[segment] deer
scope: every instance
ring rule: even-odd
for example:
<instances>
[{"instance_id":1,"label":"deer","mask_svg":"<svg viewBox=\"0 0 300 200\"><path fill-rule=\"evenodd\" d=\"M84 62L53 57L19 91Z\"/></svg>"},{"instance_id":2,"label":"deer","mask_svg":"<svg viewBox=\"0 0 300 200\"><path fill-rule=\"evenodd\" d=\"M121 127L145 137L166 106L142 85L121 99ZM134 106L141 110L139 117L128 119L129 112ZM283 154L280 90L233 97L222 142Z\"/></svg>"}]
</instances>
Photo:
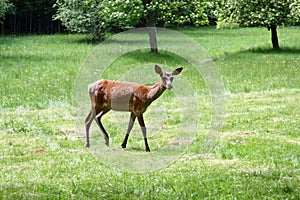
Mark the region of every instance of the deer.
<instances>
[{"instance_id":1,"label":"deer","mask_svg":"<svg viewBox=\"0 0 300 200\"><path fill-rule=\"evenodd\" d=\"M102 117L111 110L118 111L126 111L131 113L126 134L121 147L126 148L129 135L133 127L136 118L137 118L144 138L146 152L151 152L147 141L146 128L144 121L143 114L147 109L149 105L163 94L166 89L171 90L174 76L180 74L183 68L178 68L170 72L163 72L160 66L155 65L155 72L161 76L157 83L152 86L147 86L139 83L116 81L102 79L88 85L88 91L91 103L91 110L85 119L86 131L86 147L90 147L89 135L89 131L92 121L95 120L103 134L105 140L105 144L109 147L109 136L104 127L101 121Z\"/></svg>"}]
</instances>

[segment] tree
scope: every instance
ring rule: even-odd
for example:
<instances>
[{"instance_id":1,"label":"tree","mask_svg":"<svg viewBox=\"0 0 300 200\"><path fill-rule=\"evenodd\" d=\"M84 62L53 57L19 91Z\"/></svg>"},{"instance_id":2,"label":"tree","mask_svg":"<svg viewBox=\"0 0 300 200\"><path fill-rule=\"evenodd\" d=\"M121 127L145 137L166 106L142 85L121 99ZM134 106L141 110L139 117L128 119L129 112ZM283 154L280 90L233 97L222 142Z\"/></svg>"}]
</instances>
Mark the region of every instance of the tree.
<instances>
[{"instance_id":1,"label":"tree","mask_svg":"<svg viewBox=\"0 0 300 200\"><path fill-rule=\"evenodd\" d=\"M141 19L144 21L144 25L151 28L148 28L151 50L153 53L158 51L156 39L156 31L155 26L161 26L163 27L168 26L172 26L187 25L187 24L196 26L201 25L205 25L209 23L208 16L205 10L213 5L207 2L209 1L189 0L172 0L168 1L162 0L142 0L144 8L144 19Z\"/></svg>"},{"instance_id":2,"label":"tree","mask_svg":"<svg viewBox=\"0 0 300 200\"><path fill-rule=\"evenodd\" d=\"M12 11L13 5L13 4L8 1L10 0L0 0L0 23L2 23L2 21L4 18L7 12Z\"/></svg>"},{"instance_id":3,"label":"tree","mask_svg":"<svg viewBox=\"0 0 300 200\"><path fill-rule=\"evenodd\" d=\"M172 0L168 1L160 0L128 0L124 1L118 0L114 1L106 0L57 0L55 6L57 8L57 12L54 18L62 21L63 24L70 30L76 32L84 32L91 33L94 39L102 39L106 32L113 32L140 26L152 27L159 26L165 26L194 25L204 25L209 23L208 17L206 13L210 6L212 1L192 0Z\"/></svg>"},{"instance_id":4,"label":"tree","mask_svg":"<svg viewBox=\"0 0 300 200\"><path fill-rule=\"evenodd\" d=\"M219 18L218 27L229 27L237 25L240 26L263 26L268 28L268 30L271 30L271 38L272 44L274 49L279 49L279 45L277 31L277 27L280 26L293 25L300 22L300 0L225 0L223 9L221 9Z\"/></svg>"},{"instance_id":5,"label":"tree","mask_svg":"<svg viewBox=\"0 0 300 200\"><path fill-rule=\"evenodd\" d=\"M148 32L149 36L150 46L151 52L158 52L158 48L157 43L155 23L154 18L154 14L156 14L152 11L148 11L147 13L147 7L151 4L152 0L142 0L145 15L144 20L144 24L147 28L148 26Z\"/></svg>"}]
</instances>

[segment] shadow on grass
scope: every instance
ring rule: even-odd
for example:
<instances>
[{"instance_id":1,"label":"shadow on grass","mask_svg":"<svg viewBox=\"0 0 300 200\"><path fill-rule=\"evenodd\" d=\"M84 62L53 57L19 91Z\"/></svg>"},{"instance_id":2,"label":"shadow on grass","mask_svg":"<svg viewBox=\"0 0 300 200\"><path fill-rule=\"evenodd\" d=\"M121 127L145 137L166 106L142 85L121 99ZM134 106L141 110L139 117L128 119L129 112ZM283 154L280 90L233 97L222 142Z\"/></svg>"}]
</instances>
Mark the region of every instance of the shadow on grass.
<instances>
[{"instance_id":1,"label":"shadow on grass","mask_svg":"<svg viewBox=\"0 0 300 200\"><path fill-rule=\"evenodd\" d=\"M253 53L259 55L259 54L264 55L299 55L300 53L300 48L294 47L283 47L279 49L273 49L272 47L268 46L261 46L257 47L251 47L230 52L224 52L224 54L218 55L214 57L213 56L214 61L215 61L229 57L232 57L237 55Z\"/></svg>"},{"instance_id":2,"label":"shadow on grass","mask_svg":"<svg viewBox=\"0 0 300 200\"><path fill-rule=\"evenodd\" d=\"M300 54L300 48L292 47L283 47L279 49L275 49L267 47L253 47L255 48L251 48L246 51L254 53L263 54Z\"/></svg>"},{"instance_id":3,"label":"shadow on grass","mask_svg":"<svg viewBox=\"0 0 300 200\"><path fill-rule=\"evenodd\" d=\"M81 38L75 40L76 43L81 44L88 44L97 45L101 43L101 41L102 43L104 39L102 40L95 40L90 37L91 36L86 35L85 37Z\"/></svg>"},{"instance_id":4,"label":"shadow on grass","mask_svg":"<svg viewBox=\"0 0 300 200\"><path fill-rule=\"evenodd\" d=\"M112 38L107 36L104 38L96 40L97 39L93 39L90 37L86 36L86 37L75 40L76 43L81 44L90 44L95 45L104 44L108 45L113 44L141 44L139 43L144 42L144 41L143 37L142 39L130 40L120 40ZM150 42L149 44L149 49L150 47ZM109 35L112 36L114 35ZM103 43L104 42L106 43Z\"/></svg>"}]
</instances>

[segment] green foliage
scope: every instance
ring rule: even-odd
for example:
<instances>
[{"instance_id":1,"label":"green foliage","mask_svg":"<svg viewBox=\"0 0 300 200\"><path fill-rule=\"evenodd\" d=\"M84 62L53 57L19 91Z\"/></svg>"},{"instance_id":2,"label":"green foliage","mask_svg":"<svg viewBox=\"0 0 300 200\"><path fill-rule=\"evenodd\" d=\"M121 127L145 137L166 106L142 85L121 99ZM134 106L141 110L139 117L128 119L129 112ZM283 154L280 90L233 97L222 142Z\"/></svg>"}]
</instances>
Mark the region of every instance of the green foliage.
<instances>
[{"instance_id":1,"label":"green foliage","mask_svg":"<svg viewBox=\"0 0 300 200\"><path fill-rule=\"evenodd\" d=\"M103 28L110 31L120 30L124 29L131 28L139 23L140 23L140 19L142 15L143 10L142 3L138 0L134 0L120 1L122 0L114 1L109 1L105 0L107 1L102 1L102 4L103 10L98 10L98 14L101 14L103 20L102 27Z\"/></svg>"},{"instance_id":2,"label":"green foliage","mask_svg":"<svg viewBox=\"0 0 300 200\"><path fill-rule=\"evenodd\" d=\"M197 25L208 25L208 16L205 10L210 10L212 4L206 1L184 0L186 1L180 0L173 0L169 1L159 0L153 0L145 7L145 12L149 13L153 13L156 24L164 25L166 26L183 25L187 24L199 26Z\"/></svg>"},{"instance_id":3,"label":"green foliage","mask_svg":"<svg viewBox=\"0 0 300 200\"><path fill-rule=\"evenodd\" d=\"M85 33L89 32L96 37L101 37L103 31L101 29L100 25L102 22L102 20L98 14L98 9L100 9L96 1L87 1L81 0L77 1L67 0L58 0L54 6L57 8L57 12L54 16L54 20L61 20L64 26L69 30L73 32L81 33Z\"/></svg>"},{"instance_id":4,"label":"green foliage","mask_svg":"<svg viewBox=\"0 0 300 200\"><path fill-rule=\"evenodd\" d=\"M279 26L283 26L292 25L300 22L300 0L237 0L228 0L224 2L224 8L220 11L218 27L230 27L238 25L243 26L262 26L266 27Z\"/></svg>"},{"instance_id":5,"label":"green foliage","mask_svg":"<svg viewBox=\"0 0 300 200\"><path fill-rule=\"evenodd\" d=\"M123 30L132 27L136 27L145 22L145 18L149 14L153 15L155 24L162 26L195 25L205 25L209 23L209 18L215 19L214 11L212 12L214 5L213 1L201 1L187 0L189 1L177 0L168 1L160 0L153 0L144 7L141 0L127 1L92 0L81 0L77 1L73 0L57 0L54 6L57 8L57 12L53 19L61 20L64 25L71 31L79 33L90 33L94 39L103 39L105 33Z\"/></svg>"},{"instance_id":6,"label":"green foliage","mask_svg":"<svg viewBox=\"0 0 300 200\"><path fill-rule=\"evenodd\" d=\"M2 23L2 21L4 18L6 13L10 11L12 11L13 5L13 4L8 1L10 0L0 0L0 23Z\"/></svg>"},{"instance_id":7,"label":"green foliage","mask_svg":"<svg viewBox=\"0 0 300 200\"><path fill-rule=\"evenodd\" d=\"M105 33L113 31L117 29L121 30L135 25L139 22L139 18L142 14L141 5L140 1L136 0L132 1L125 1L93 0L58 0L54 6L57 8L57 12L53 19L61 20L64 26L65 26L71 31L79 33L90 33L95 40L103 39Z\"/></svg>"}]
</instances>

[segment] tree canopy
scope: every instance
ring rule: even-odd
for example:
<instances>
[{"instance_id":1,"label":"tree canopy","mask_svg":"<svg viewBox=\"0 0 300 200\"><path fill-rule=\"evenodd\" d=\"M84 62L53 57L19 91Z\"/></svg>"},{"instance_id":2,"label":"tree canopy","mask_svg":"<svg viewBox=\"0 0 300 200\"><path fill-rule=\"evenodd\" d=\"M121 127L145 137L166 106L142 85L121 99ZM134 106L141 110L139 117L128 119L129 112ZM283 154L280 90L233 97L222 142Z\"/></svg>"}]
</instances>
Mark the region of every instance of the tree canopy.
<instances>
[{"instance_id":1,"label":"tree canopy","mask_svg":"<svg viewBox=\"0 0 300 200\"><path fill-rule=\"evenodd\" d=\"M57 0L55 6L57 8L57 12L54 18L62 21L63 23L69 30L77 32L89 32L96 39L102 38L105 32L118 31L131 27L142 26L175 26L187 24L192 25L205 25L209 23L209 11L213 4L212 1L190 0L173 0L169 1L159 0L132 0L128 1L93 0Z\"/></svg>"}]
</instances>

